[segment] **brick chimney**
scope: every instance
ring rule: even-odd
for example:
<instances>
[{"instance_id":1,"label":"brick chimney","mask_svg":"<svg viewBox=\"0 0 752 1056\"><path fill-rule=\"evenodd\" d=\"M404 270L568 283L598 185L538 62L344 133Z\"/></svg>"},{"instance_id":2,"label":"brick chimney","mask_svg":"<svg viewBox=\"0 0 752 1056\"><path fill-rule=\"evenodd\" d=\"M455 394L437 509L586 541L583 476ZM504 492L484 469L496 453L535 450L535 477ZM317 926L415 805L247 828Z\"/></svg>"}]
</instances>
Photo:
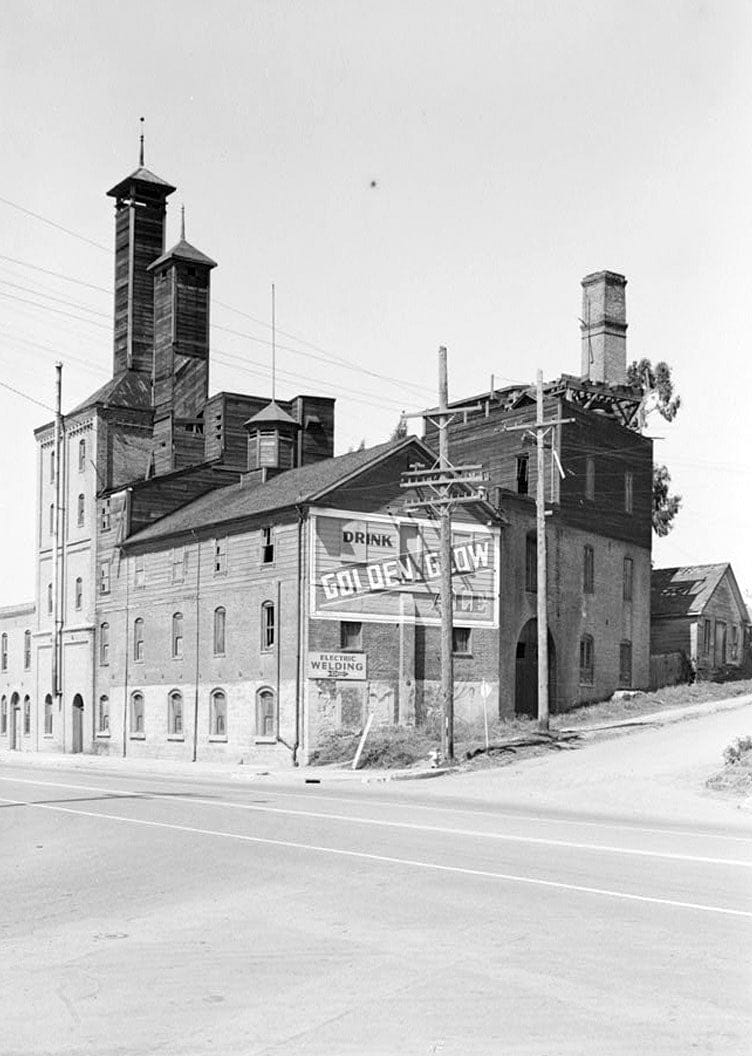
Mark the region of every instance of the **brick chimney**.
<instances>
[{"instance_id":1,"label":"brick chimney","mask_svg":"<svg viewBox=\"0 0 752 1056\"><path fill-rule=\"evenodd\" d=\"M623 385L626 381L626 332L627 328L625 296L626 278L622 275L609 271L601 271L587 275L582 279L581 354L581 374L584 379L616 385Z\"/></svg>"}]
</instances>

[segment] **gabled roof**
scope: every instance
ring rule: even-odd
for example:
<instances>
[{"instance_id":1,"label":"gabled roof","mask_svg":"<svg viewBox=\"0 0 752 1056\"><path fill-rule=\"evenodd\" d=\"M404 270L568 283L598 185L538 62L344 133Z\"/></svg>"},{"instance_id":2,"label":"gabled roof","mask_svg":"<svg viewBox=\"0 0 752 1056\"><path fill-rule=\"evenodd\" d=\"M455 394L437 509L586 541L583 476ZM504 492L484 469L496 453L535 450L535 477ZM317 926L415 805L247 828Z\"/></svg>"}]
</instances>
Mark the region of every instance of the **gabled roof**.
<instances>
[{"instance_id":1,"label":"gabled roof","mask_svg":"<svg viewBox=\"0 0 752 1056\"><path fill-rule=\"evenodd\" d=\"M159 268L173 259L185 260L191 263L202 265L212 268L217 266L216 262L186 241L182 237L174 246L149 265L146 270L151 271Z\"/></svg>"},{"instance_id":2,"label":"gabled roof","mask_svg":"<svg viewBox=\"0 0 752 1056\"><path fill-rule=\"evenodd\" d=\"M716 589L726 573L730 574L732 589L737 596L743 616L744 608L730 563L715 564L651 570L651 617L674 616L693 616L702 614Z\"/></svg>"},{"instance_id":3,"label":"gabled roof","mask_svg":"<svg viewBox=\"0 0 752 1056\"><path fill-rule=\"evenodd\" d=\"M132 174L120 181L111 189L107 192L107 196L116 197L120 197L126 192L132 183L137 182L154 186L156 188L160 188L165 197L174 192L176 188L160 178L143 166L139 166Z\"/></svg>"},{"instance_id":4,"label":"gabled roof","mask_svg":"<svg viewBox=\"0 0 752 1056\"><path fill-rule=\"evenodd\" d=\"M432 454L418 438L411 436L400 440L353 452L282 473L261 484L254 480L214 490L159 520L129 538L125 545L141 543L255 516L303 504L311 504L333 489L346 483L353 477L376 465L392 454L411 447L418 447L425 456L432 458Z\"/></svg>"}]
</instances>

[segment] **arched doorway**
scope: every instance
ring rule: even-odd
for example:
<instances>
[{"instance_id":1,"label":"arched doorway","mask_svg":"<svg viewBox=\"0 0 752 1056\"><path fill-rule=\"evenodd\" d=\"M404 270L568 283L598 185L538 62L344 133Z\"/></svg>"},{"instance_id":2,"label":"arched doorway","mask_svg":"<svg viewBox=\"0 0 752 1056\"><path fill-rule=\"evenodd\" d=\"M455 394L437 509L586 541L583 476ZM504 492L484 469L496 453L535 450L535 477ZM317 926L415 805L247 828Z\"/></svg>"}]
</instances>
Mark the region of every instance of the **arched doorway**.
<instances>
[{"instance_id":1,"label":"arched doorway","mask_svg":"<svg viewBox=\"0 0 752 1056\"><path fill-rule=\"evenodd\" d=\"M9 719L9 747L13 750L20 750L20 698L18 692L14 692L11 697Z\"/></svg>"},{"instance_id":2,"label":"arched doorway","mask_svg":"<svg viewBox=\"0 0 752 1056\"><path fill-rule=\"evenodd\" d=\"M83 700L80 694L76 694L73 699L72 714L72 753L81 753L83 750L83 719L84 705Z\"/></svg>"},{"instance_id":3,"label":"arched doorway","mask_svg":"<svg viewBox=\"0 0 752 1056\"><path fill-rule=\"evenodd\" d=\"M538 707L538 669L537 646L537 619L533 618L524 625L516 646L515 679L515 714L537 719ZM548 677L549 711L556 712L556 650L553 638L549 630L548 635Z\"/></svg>"}]
</instances>

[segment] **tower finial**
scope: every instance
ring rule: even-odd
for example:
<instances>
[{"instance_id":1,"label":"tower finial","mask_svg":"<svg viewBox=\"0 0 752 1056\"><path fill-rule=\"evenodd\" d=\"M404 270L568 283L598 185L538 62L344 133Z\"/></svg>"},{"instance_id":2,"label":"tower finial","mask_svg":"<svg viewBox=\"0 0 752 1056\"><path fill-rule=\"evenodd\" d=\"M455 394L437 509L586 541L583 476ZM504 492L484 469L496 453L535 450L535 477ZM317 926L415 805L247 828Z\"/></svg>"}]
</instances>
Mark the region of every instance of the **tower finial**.
<instances>
[{"instance_id":1,"label":"tower finial","mask_svg":"<svg viewBox=\"0 0 752 1056\"><path fill-rule=\"evenodd\" d=\"M272 326L272 399L274 402L276 395L276 311L275 284L271 283L271 290Z\"/></svg>"},{"instance_id":2,"label":"tower finial","mask_svg":"<svg viewBox=\"0 0 752 1056\"><path fill-rule=\"evenodd\" d=\"M181 232L180 236L183 241L185 240L185 208L184 204L181 204Z\"/></svg>"},{"instance_id":3,"label":"tower finial","mask_svg":"<svg viewBox=\"0 0 752 1056\"><path fill-rule=\"evenodd\" d=\"M142 115L140 118L140 139L139 162L140 167L144 167L144 124L145 120Z\"/></svg>"}]
</instances>

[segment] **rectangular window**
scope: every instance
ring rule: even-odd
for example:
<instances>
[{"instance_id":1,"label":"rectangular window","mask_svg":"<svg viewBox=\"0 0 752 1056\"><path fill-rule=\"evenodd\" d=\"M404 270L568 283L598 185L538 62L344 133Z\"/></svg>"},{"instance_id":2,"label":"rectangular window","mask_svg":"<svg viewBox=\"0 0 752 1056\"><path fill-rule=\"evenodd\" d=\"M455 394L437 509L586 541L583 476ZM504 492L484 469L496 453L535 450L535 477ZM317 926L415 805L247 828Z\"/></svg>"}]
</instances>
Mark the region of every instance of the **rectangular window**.
<instances>
[{"instance_id":1,"label":"rectangular window","mask_svg":"<svg viewBox=\"0 0 752 1056\"><path fill-rule=\"evenodd\" d=\"M100 665L106 666L109 662L109 623L103 623L100 627Z\"/></svg>"},{"instance_id":2,"label":"rectangular window","mask_svg":"<svg viewBox=\"0 0 752 1056\"><path fill-rule=\"evenodd\" d=\"M342 621L340 624L340 648L343 650L349 650L360 651L362 648L362 622Z\"/></svg>"},{"instance_id":3,"label":"rectangular window","mask_svg":"<svg viewBox=\"0 0 752 1056\"><path fill-rule=\"evenodd\" d=\"M727 628L725 623L717 621L716 626L717 652L717 656L721 665L725 665L727 661Z\"/></svg>"},{"instance_id":4,"label":"rectangular window","mask_svg":"<svg viewBox=\"0 0 752 1056\"><path fill-rule=\"evenodd\" d=\"M220 539L216 539L214 543L214 575L225 575L227 572L227 538L225 537Z\"/></svg>"},{"instance_id":5,"label":"rectangular window","mask_svg":"<svg viewBox=\"0 0 752 1056\"><path fill-rule=\"evenodd\" d=\"M134 590L143 589L145 586L145 555L136 555L134 559Z\"/></svg>"},{"instance_id":6,"label":"rectangular window","mask_svg":"<svg viewBox=\"0 0 752 1056\"><path fill-rule=\"evenodd\" d=\"M110 499L108 498L103 501L100 510L100 523L101 531L107 531L110 529L111 521L111 516Z\"/></svg>"},{"instance_id":7,"label":"rectangular window","mask_svg":"<svg viewBox=\"0 0 752 1056\"><path fill-rule=\"evenodd\" d=\"M711 652L712 638L712 625L710 619L703 619L703 655L709 656Z\"/></svg>"},{"instance_id":8,"label":"rectangular window","mask_svg":"<svg viewBox=\"0 0 752 1056\"><path fill-rule=\"evenodd\" d=\"M623 601L633 601L633 559L626 557L623 563Z\"/></svg>"},{"instance_id":9,"label":"rectangular window","mask_svg":"<svg viewBox=\"0 0 752 1056\"><path fill-rule=\"evenodd\" d=\"M272 564L274 561L274 546L273 531L272 527L265 527L261 529L261 564Z\"/></svg>"},{"instance_id":10,"label":"rectangular window","mask_svg":"<svg viewBox=\"0 0 752 1056\"><path fill-rule=\"evenodd\" d=\"M583 592L586 594L594 594L594 550L592 546L586 545L583 552Z\"/></svg>"},{"instance_id":11,"label":"rectangular window","mask_svg":"<svg viewBox=\"0 0 752 1056\"><path fill-rule=\"evenodd\" d=\"M626 471L624 481L624 508L626 513L631 514L633 513L633 489L634 479L632 471Z\"/></svg>"},{"instance_id":12,"label":"rectangular window","mask_svg":"<svg viewBox=\"0 0 752 1056\"><path fill-rule=\"evenodd\" d=\"M730 659L733 661L738 661L739 625L732 625L731 629L730 648Z\"/></svg>"},{"instance_id":13,"label":"rectangular window","mask_svg":"<svg viewBox=\"0 0 752 1056\"><path fill-rule=\"evenodd\" d=\"M134 641L133 656L135 662L142 662L144 658L144 622L142 618L137 618L134 622Z\"/></svg>"},{"instance_id":14,"label":"rectangular window","mask_svg":"<svg viewBox=\"0 0 752 1056\"><path fill-rule=\"evenodd\" d=\"M461 655L471 655L471 629L466 627L454 627L452 633L452 650L454 654Z\"/></svg>"},{"instance_id":15,"label":"rectangular window","mask_svg":"<svg viewBox=\"0 0 752 1056\"><path fill-rule=\"evenodd\" d=\"M187 553L184 547L174 547L172 551L172 583L182 582L185 578L187 565Z\"/></svg>"},{"instance_id":16,"label":"rectangular window","mask_svg":"<svg viewBox=\"0 0 752 1056\"><path fill-rule=\"evenodd\" d=\"M529 492L529 456L526 454L517 456L516 461L516 473L517 493L521 495L527 495Z\"/></svg>"},{"instance_id":17,"label":"rectangular window","mask_svg":"<svg viewBox=\"0 0 752 1056\"><path fill-rule=\"evenodd\" d=\"M584 635L580 642L580 684L585 685L592 685L594 680L594 645L593 638L589 635Z\"/></svg>"},{"instance_id":18,"label":"rectangular window","mask_svg":"<svg viewBox=\"0 0 752 1056\"><path fill-rule=\"evenodd\" d=\"M525 588L527 592L537 592L537 543L535 535L530 534L526 538L525 565Z\"/></svg>"},{"instance_id":19,"label":"rectangular window","mask_svg":"<svg viewBox=\"0 0 752 1056\"><path fill-rule=\"evenodd\" d=\"M595 496L595 465L594 458L588 457L586 463L585 497L589 500L594 500Z\"/></svg>"},{"instance_id":20,"label":"rectangular window","mask_svg":"<svg viewBox=\"0 0 752 1056\"><path fill-rule=\"evenodd\" d=\"M105 560L100 563L99 576L99 594L104 595L110 593L110 560Z\"/></svg>"},{"instance_id":21,"label":"rectangular window","mask_svg":"<svg viewBox=\"0 0 752 1056\"><path fill-rule=\"evenodd\" d=\"M628 688L632 686L632 646L631 642L622 642L620 645L620 686L623 688Z\"/></svg>"},{"instance_id":22,"label":"rectangular window","mask_svg":"<svg viewBox=\"0 0 752 1056\"><path fill-rule=\"evenodd\" d=\"M26 631L24 635L24 670L30 670L31 666L31 631Z\"/></svg>"}]
</instances>

